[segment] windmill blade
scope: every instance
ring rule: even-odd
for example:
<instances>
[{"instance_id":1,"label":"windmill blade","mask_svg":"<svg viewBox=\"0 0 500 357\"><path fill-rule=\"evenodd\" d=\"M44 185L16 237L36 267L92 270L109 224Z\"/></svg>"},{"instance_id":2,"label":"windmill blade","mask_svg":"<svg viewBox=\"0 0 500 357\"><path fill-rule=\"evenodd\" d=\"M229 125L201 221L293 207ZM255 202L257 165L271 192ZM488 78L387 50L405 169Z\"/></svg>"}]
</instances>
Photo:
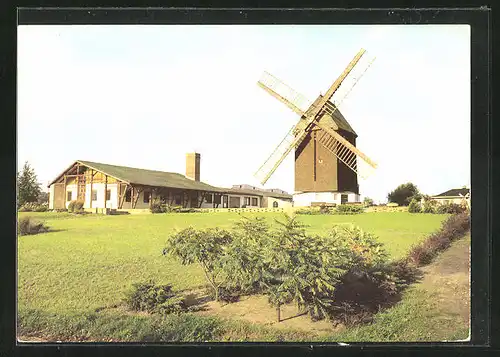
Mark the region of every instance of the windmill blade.
<instances>
[{"instance_id":1,"label":"windmill blade","mask_svg":"<svg viewBox=\"0 0 500 357\"><path fill-rule=\"evenodd\" d=\"M301 119L298 123L289 130L277 147L260 168L256 172L254 175L260 182L263 186L269 178L275 171L292 149L296 148L305 136L306 133L305 128L305 121Z\"/></svg>"},{"instance_id":2,"label":"windmill blade","mask_svg":"<svg viewBox=\"0 0 500 357\"><path fill-rule=\"evenodd\" d=\"M377 57L367 55L366 54L360 59L355 67L349 73L344 80L342 84L332 96L327 104L332 103L338 107L342 102L349 94L373 63Z\"/></svg>"},{"instance_id":3,"label":"windmill blade","mask_svg":"<svg viewBox=\"0 0 500 357\"><path fill-rule=\"evenodd\" d=\"M357 148L341 136L335 131L320 123L317 124L321 129L318 139L319 143L332 153L349 168L364 179L371 175L378 165L371 160Z\"/></svg>"},{"instance_id":4,"label":"windmill blade","mask_svg":"<svg viewBox=\"0 0 500 357\"><path fill-rule=\"evenodd\" d=\"M300 108L301 98L305 98L278 79L266 72L260 82L261 87L266 87L270 93L298 113L307 111L307 118L302 119L287 133L285 137L278 146L254 175L264 185L277 168L290 152L300 144L313 125L317 125L327 132L344 147L342 154L343 156L345 150L352 151L373 169L377 167L375 163L331 128L317 121L318 114L327 113L331 115L335 112L352 90L376 58L370 58L359 66L355 71L352 71L366 51L362 48L339 77L332 85L316 106L305 109ZM352 163L351 157L351 165L358 174L357 164ZM333 105L329 100L336 93ZM337 89L345 82L341 89L337 94ZM342 157L341 161L349 159ZM277 94L281 90L284 94Z\"/></svg>"},{"instance_id":5,"label":"windmill blade","mask_svg":"<svg viewBox=\"0 0 500 357\"><path fill-rule=\"evenodd\" d=\"M309 114L307 119L300 119L298 123L291 129L273 152L264 163L257 171L254 176L264 185L277 168L290 152L290 151L298 146L306 136L313 123L329 133L333 137L342 144L351 150L355 152L374 169L377 165L365 155L336 132L332 129L316 120L316 114ZM322 111L332 115L342 103L346 97L350 94L352 87L356 85L368 68L367 66L354 80L349 83L350 87L346 87L348 90L341 92L341 95L337 96L337 106L333 105L331 102L327 101L323 107Z\"/></svg>"},{"instance_id":6,"label":"windmill blade","mask_svg":"<svg viewBox=\"0 0 500 357\"><path fill-rule=\"evenodd\" d=\"M286 105L295 112L301 116L303 115L305 111L309 108L312 102L308 100L305 96L298 92L293 89L282 81L276 77L265 71L257 84L266 91L274 97L279 100Z\"/></svg>"}]
</instances>

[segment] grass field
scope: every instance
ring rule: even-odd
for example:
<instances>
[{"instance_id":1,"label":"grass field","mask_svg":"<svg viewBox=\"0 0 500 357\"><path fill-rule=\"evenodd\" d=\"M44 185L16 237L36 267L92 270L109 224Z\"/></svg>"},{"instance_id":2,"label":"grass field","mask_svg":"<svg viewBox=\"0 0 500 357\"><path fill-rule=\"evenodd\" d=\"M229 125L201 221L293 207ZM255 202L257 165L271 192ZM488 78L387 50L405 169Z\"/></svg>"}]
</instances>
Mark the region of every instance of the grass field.
<instances>
[{"instance_id":1,"label":"grass field","mask_svg":"<svg viewBox=\"0 0 500 357\"><path fill-rule=\"evenodd\" d=\"M196 266L182 266L176 261L161 255L164 244L172 230L189 226L202 227L229 227L240 218L239 213L205 213L103 216L95 215L75 216L63 213L21 213L20 216L29 215L45 221L54 231L34 236L23 236L18 238L18 305L20 316L29 311L44 314L56 314L60 316L71 316L77 314L94 313L96 309L120 303L126 290L135 282L153 279L159 283L172 283L175 289L188 289L204 285L205 281L201 270ZM376 235L385 245L392 258L402 257L412 245L420 241L429 233L437 229L446 215L409 214L405 212L388 213L366 213L358 215L309 215L299 216L301 221L310 226L308 230L312 233L327 232L332 225L352 223ZM270 220L279 218L280 214L260 213ZM259 215L255 213L246 215Z\"/></svg>"}]
</instances>

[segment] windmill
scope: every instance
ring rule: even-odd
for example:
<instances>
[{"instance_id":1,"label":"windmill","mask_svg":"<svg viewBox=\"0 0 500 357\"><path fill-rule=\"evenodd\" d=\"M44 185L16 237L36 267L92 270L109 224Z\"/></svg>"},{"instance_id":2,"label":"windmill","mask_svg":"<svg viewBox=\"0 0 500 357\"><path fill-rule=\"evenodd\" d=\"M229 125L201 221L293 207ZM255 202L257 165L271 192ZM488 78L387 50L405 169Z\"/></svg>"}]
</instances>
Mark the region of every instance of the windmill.
<instances>
[{"instance_id":1,"label":"windmill","mask_svg":"<svg viewBox=\"0 0 500 357\"><path fill-rule=\"evenodd\" d=\"M259 81L258 85L299 115L300 119L287 133L281 142L255 174L257 178L263 186L291 151L295 149L295 191L294 200L299 206L309 205L313 202L338 203L343 203L347 201L347 193L356 194L359 200L358 175L362 178L368 177L377 166L369 157L356 148L355 140L357 135L342 115L338 108L376 58L364 56L366 51L361 49L338 78L330 87L324 95L319 95L316 100L312 102L266 71Z\"/></svg>"}]
</instances>

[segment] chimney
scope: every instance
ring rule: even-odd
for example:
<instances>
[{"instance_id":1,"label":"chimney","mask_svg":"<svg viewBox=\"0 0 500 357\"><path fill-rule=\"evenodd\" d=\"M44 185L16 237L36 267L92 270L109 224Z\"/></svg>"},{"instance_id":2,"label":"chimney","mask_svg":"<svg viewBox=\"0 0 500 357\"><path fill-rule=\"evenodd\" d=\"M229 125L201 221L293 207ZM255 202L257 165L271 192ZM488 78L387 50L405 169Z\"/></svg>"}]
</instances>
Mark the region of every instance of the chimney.
<instances>
[{"instance_id":1,"label":"chimney","mask_svg":"<svg viewBox=\"0 0 500 357\"><path fill-rule=\"evenodd\" d=\"M200 154L198 153L187 153L186 156L186 177L189 177L188 178L196 181L200 181Z\"/></svg>"}]
</instances>

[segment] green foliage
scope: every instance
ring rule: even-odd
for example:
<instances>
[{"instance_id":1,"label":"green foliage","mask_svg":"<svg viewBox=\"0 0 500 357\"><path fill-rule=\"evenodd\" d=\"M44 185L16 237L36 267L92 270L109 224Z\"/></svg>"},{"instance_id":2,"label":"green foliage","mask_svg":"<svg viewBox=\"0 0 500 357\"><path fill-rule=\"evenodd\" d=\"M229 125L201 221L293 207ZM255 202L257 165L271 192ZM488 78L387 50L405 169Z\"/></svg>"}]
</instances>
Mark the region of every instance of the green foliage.
<instances>
[{"instance_id":1,"label":"green foliage","mask_svg":"<svg viewBox=\"0 0 500 357\"><path fill-rule=\"evenodd\" d=\"M48 192L42 191L41 191L38 197L37 202L40 204L47 204L48 206L49 196Z\"/></svg>"},{"instance_id":2,"label":"green foliage","mask_svg":"<svg viewBox=\"0 0 500 357\"><path fill-rule=\"evenodd\" d=\"M17 199L19 207L27 203L37 202L39 196L41 192L41 189L37 181L37 177L34 169L26 161L21 172L17 174L17 186L18 192Z\"/></svg>"},{"instance_id":3,"label":"green foliage","mask_svg":"<svg viewBox=\"0 0 500 357\"><path fill-rule=\"evenodd\" d=\"M410 203L408 207L408 212L413 213L420 213L422 208L420 203L417 199L413 198Z\"/></svg>"},{"instance_id":4,"label":"green foliage","mask_svg":"<svg viewBox=\"0 0 500 357\"><path fill-rule=\"evenodd\" d=\"M365 207L370 207L374 205L374 200L368 197L366 197L363 199L363 203Z\"/></svg>"},{"instance_id":5,"label":"green foliage","mask_svg":"<svg viewBox=\"0 0 500 357\"><path fill-rule=\"evenodd\" d=\"M151 213L165 213L167 212L169 208L165 201L158 198L155 198L151 204L151 205L150 209Z\"/></svg>"},{"instance_id":6,"label":"green foliage","mask_svg":"<svg viewBox=\"0 0 500 357\"><path fill-rule=\"evenodd\" d=\"M28 216L23 216L25 217L21 217L18 221L18 234L22 236L25 235L31 235L46 232L48 231L48 227L42 222L37 221Z\"/></svg>"},{"instance_id":7,"label":"green foliage","mask_svg":"<svg viewBox=\"0 0 500 357\"><path fill-rule=\"evenodd\" d=\"M305 208L300 208L296 210L295 209L295 214L304 215L315 215L324 214L324 211L322 211L321 212L320 207L303 207Z\"/></svg>"},{"instance_id":8,"label":"green foliage","mask_svg":"<svg viewBox=\"0 0 500 357\"><path fill-rule=\"evenodd\" d=\"M68 205L68 212L78 214L83 212L84 201L82 200L72 200Z\"/></svg>"},{"instance_id":9,"label":"green foliage","mask_svg":"<svg viewBox=\"0 0 500 357\"><path fill-rule=\"evenodd\" d=\"M357 214L362 213L364 212L364 208L360 205L356 205L342 204L343 205L338 205L335 210L336 215L337 214Z\"/></svg>"},{"instance_id":10,"label":"green foliage","mask_svg":"<svg viewBox=\"0 0 500 357\"><path fill-rule=\"evenodd\" d=\"M412 183L408 182L409 183L402 184L388 194L388 201L391 202L397 203L401 206L405 206L409 204L412 198L419 193L417 186Z\"/></svg>"},{"instance_id":11,"label":"green foliage","mask_svg":"<svg viewBox=\"0 0 500 357\"><path fill-rule=\"evenodd\" d=\"M179 259L182 265L186 265L198 263L202 268L207 280L213 288L216 300L218 301L219 289L223 282L219 277L222 270L223 255L228 244L232 241L232 237L229 231L217 228L211 228L199 230L190 227L173 234L167 241L166 246L163 251L164 256L168 254Z\"/></svg>"},{"instance_id":12,"label":"green foliage","mask_svg":"<svg viewBox=\"0 0 500 357\"><path fill-rule=\"evenodd\" d=\"M436 207L436 213L441 214L456 214L463 213L467 211L467 208L463 205L458 204L454 203L449 203L445 204L441 204Z\"/></svg>"},{"instance_id":13,"label":"green foliage","mask_svg":"<svg viewBox=\"0 0 500 357\"><path fill-rule=\"evenodd\" d=\"M331 302L329 297L340 277L345 271L346 258L349 254L338 247L332 246L330 242L322 236L313 237L306 235L305 226L299 223L296 218L285 215L284 221L277 221L278 229L272 232L271 237L262 251L262 259L264 263L263 283L266 287L270 303L278 308L283 304L293 301L297 303L298 307L309 311L312 318L323 318Z\"/></svg>"},{"instance_id":14,"label":"green foliage","mask_svg":"<svg viewBox=\"0 0 500 357\"><path fill-rule=\"evenodd\" d=\"M48 211L48 203L40 203L42 204L35 202L28 202L21 206L18 211L21 212L44 212Z\"/></svg>"},{"instance_id":15,"label":"green foliage","mask_svg":"<svg viewBox=\"0 0 500 357\"><path fill-rule=\"evenodd\" d=\"M270 239L269 235L270 231L269 226L263 217L246 218L244 215L241 220L236 223L232 232L233 239L227 247L221 263L225 278L224 288L228 297L233 296L228 292L243 294L254 292L262 289L262 282L264 267L264 263L261 257L263 247L267 244L266 240Z\"/></svg>"},{"instance_id":16,"label":"green foliage","mask_svg":"<svg viewBox=\"0 0 500 357\"><path fill-rule=\"evenodd\" d=\"M470 216L468 212L463 212L463 213L452 215L445 221L444 221L440 230L431 234L426 240L419 244L412 247L408 256L409 260L418 266L422 266L428 264L442 251L448 248L452 242L464 236L470 229Z\"/></svg>"},{"instance_id":17,"label":"green foliage","mask_svg":"<svg viewBox=\"0 0 500 357\"><path fill-rule=\"evenodd\" d=\"M435 201L431 199L424 199L424 201L422 207L422 213L436 213L436 205L437 205Z\"/></svg>"},{"instance_id":18,"label":"green foliage","mask_svg":"<svg viewBox=\"0 0 500 357\"><path fill-rule=\"evenodd\" d=\"M179 296L174 293L171 285L156 285L153 281L133 284L132 288L127 292L124 300L128 308L135 311L146 311L150 313L159 313L164 314L184 312L188 310L183 296Z\"/></svg>"}]
</instances>

